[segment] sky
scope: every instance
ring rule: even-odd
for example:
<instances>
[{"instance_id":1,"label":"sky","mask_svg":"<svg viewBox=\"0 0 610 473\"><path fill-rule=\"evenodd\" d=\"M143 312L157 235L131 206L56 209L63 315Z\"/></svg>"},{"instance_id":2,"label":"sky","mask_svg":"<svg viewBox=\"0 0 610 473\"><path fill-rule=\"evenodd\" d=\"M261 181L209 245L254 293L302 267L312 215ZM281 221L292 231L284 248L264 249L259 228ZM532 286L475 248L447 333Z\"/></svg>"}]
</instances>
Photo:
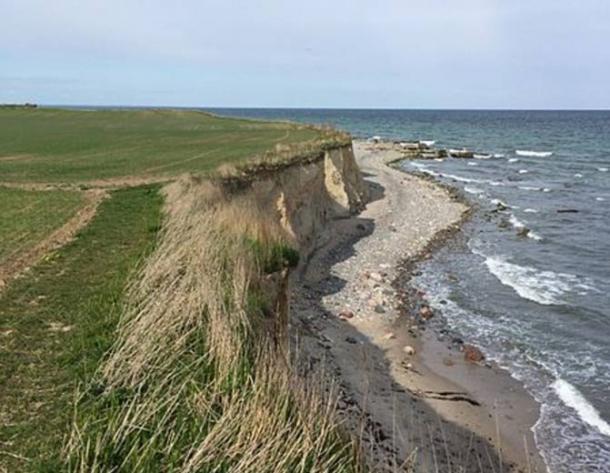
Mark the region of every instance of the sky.
<instances>
[{"instance_id":1,"label":"sky","mask_svg":"<svg viewBox=\"0 0 610 473\"><path fill-rule=\"evenodd\" d=\"M0 0L0 103L33 102L43 104L244 107L566 109L610 109L610 0L162 0Z\"/></svg>"}]
</instances>

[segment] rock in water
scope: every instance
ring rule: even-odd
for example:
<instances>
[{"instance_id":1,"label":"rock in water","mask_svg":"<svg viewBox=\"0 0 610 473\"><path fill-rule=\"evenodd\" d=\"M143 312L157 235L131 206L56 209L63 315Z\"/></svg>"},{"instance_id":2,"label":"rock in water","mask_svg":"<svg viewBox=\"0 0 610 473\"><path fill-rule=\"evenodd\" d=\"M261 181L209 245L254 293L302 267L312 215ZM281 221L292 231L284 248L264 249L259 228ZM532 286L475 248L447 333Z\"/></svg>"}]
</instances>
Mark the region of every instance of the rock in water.
<instances>
[{"instance_id":1,"label":"rock in water","mask_svg":"<svg viewBox=\"0 0 610 473\"><path fill-rule=\"evenodd\" d=\"M472 345L463 345L464 356L465 360L472 363L478 363L484 360L486 358L483 354L480 349Z\"/></svg>"},{"instance_id":2,"label":"rock in water","mask_svg":"<svg viewBox=\"0 0 610 473\"><path fill-rule=\"evenodd\" d=\"M524 238L528 236L530 232L530 229L526 227L522 227L517 233L517 236L521 238Z\"/></svg>"}]
</instances>

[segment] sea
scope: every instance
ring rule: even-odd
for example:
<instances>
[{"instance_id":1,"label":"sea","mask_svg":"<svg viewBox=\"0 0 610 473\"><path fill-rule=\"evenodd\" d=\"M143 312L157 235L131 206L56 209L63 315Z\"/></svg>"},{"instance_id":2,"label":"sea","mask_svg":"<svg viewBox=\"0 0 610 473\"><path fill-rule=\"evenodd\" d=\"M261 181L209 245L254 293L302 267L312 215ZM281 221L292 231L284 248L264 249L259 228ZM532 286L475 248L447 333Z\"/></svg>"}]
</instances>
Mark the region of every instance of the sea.
<instances>
[{"instance_id":1,"label":"sea","mask_svg":"<svg viewBox=\"0 0 610 473\"><path fill-rule=\"evenodd\" d=\"M437 148L466 148L475 152L475 159L449 159L402 162L404 170L425 173L460 189L476 209L456 243L447 246L420 267L421 274L412 282L427 293L440 315L437 321L481 348L489 359L496 361L520 381L541 405L540 417L533 428L536 441L551 473L610 472L610 111L505 111L258 109L213 109L217 114L333 125L364 139L379 136L386 139L434 141Z\"/></svg>"}]
</instances>

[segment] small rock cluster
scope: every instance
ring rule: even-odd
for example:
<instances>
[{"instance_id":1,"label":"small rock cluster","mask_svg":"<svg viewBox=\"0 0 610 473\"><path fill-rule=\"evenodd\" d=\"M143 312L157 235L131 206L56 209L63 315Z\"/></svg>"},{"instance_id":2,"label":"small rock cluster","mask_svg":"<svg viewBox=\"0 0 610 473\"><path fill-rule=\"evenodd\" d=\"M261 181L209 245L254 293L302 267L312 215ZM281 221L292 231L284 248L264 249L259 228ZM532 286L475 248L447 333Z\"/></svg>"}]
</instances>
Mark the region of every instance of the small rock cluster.
<instances>
[{"instance_id":1,"label":"small rock cluster","mask_svg":"<svg viewBox=\"0 0 610 473\"><path fill-rule=\"evenodd\" d=\"M456 149L449 149L435 148L435 141L398 141L384 140L380 137L376 136L368 140L369 150L386 151L390 150L400 152L403 159L420 159L418 160L453 158L471 159L475 157L475 152L466 148Z\"/></svg>"}]
</instances>

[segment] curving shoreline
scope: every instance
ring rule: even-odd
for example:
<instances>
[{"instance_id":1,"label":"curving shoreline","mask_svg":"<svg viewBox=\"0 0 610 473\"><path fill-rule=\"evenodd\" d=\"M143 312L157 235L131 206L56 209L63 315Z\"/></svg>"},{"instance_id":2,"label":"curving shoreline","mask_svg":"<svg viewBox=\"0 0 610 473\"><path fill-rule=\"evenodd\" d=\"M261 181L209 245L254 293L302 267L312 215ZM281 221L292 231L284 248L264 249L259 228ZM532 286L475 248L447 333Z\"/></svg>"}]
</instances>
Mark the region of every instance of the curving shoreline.
<instances>
[{"instance_id":1,"label":"curving shoreline","mask_svg":"<svg viewBox=\"0 0 610 473\"><path fill-rule=\"evenodd\" d=\"M297 279L298 289L294 303L295 323L300 330L303 348L317 364L321 346L324 351L324 361L340 388L339 413L349 427L358 431L368 451L365 456L381 471L388 471L407 458L424 469L462 466L471 471L544 471L544 463L536 451L531 429L538 417L538 405L508 373L494 366L484 367L465 362L463 353L449 348L412 315L418 299L405 287L404 280L413 265L403 266L405 261L414 262L424 257L451 232L456 232L469 208L440 185L394 170L386 164L398 157L394 152L370 149L363 143L355 142L354 149L357 160L371 191L371 202L359 216L333 222L322 235L312 257Z\"/></svg>"}]
</instances>

